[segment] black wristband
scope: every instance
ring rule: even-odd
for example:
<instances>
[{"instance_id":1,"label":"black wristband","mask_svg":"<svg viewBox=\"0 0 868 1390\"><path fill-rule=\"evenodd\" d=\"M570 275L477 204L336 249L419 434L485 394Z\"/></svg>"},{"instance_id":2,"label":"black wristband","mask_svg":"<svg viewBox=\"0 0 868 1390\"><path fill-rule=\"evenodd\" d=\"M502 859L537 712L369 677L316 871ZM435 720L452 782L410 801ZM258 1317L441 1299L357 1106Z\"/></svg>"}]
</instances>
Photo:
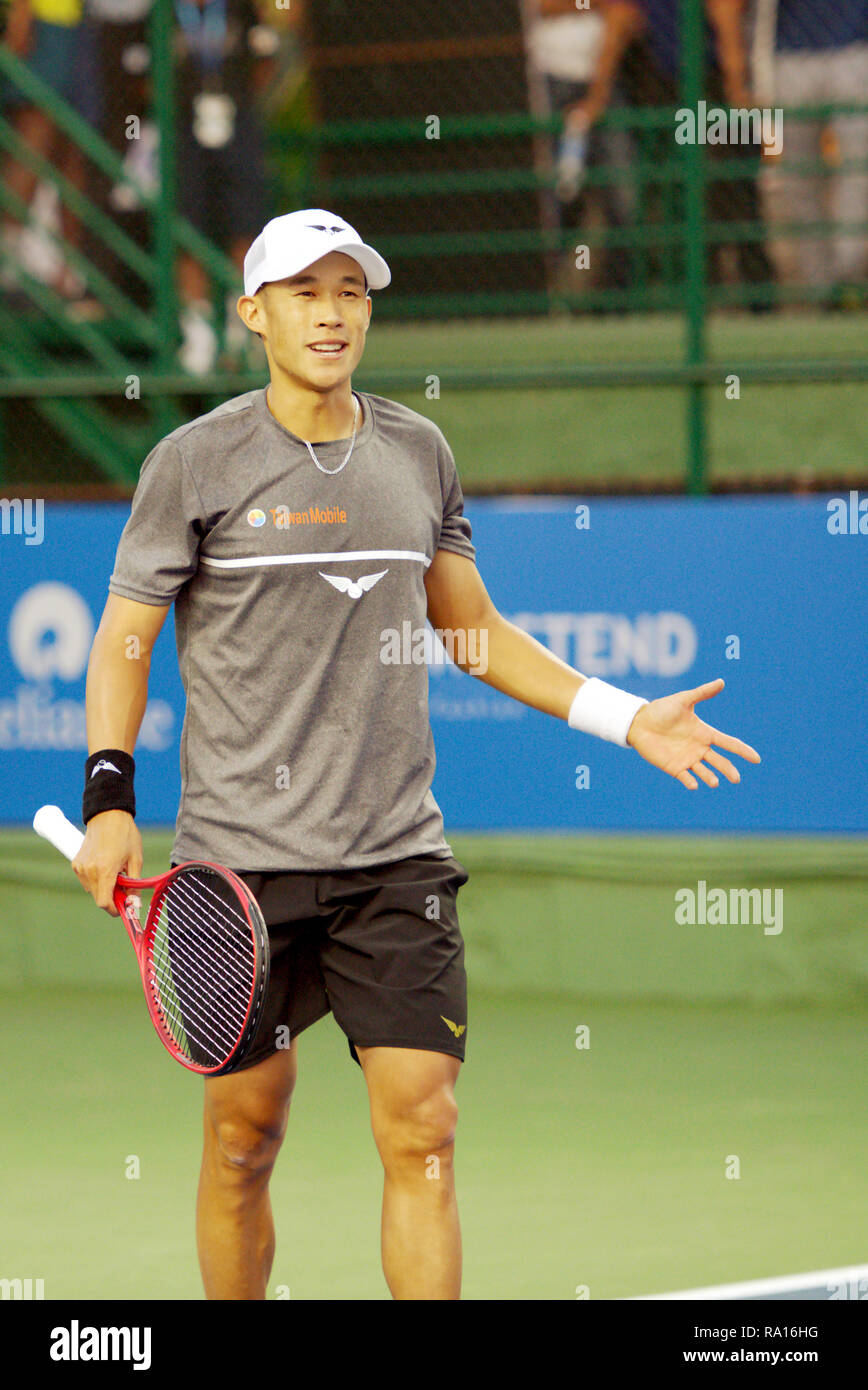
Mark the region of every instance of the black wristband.
<instances>
[{"instance_id":1,"label":"black wristband","mask_svg":"<svg viewBox=\"0 0 868 1390\"><path fill-rule=\"evenodd\" d=\"M117 749L104 749L90 755L86 762L85 775L85 786L82 805L82 820L85 825L94 816L104 811L115 809L123 810L135 817L134 771L135 765L133 757L124 751Z\"/></svg>"}]
</instances>

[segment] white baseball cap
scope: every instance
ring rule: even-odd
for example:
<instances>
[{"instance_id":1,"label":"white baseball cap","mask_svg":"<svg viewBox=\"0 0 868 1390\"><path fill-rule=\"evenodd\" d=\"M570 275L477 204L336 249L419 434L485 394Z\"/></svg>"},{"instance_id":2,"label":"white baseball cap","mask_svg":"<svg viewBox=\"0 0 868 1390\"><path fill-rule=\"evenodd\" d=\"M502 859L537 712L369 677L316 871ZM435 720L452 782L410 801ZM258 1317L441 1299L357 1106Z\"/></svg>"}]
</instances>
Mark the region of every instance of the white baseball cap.
<instances>
[{"instance_id":1,"label":"white baseball cap","mask_svg":"<svg viewBox=\"0 0 868 1390\"><path fill-rule=\"evenodd\" d=\"M375 250L364 243L358 232L339 216L322 209L305 209L277 217L269 221L250 246L244 261L244 287L246 295L253 295L266 283L280 280L296 274L332 251L341 251L356 260L365 273L369 288L382 289L390 284L391 273L387 263Z\"/></svg>"}]
</instances>

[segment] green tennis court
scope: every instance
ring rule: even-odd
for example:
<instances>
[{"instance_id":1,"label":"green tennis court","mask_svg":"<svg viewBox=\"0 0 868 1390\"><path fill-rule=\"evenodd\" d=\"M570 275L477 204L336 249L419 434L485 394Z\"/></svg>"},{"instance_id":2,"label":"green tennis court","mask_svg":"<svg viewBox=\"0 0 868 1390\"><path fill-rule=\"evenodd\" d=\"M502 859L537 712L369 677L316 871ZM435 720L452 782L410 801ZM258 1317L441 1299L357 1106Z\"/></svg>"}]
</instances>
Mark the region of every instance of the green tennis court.
<instances>
[{"instance_id":1,"label":"green tennis court","mask_svg":"<svg viewBox=\"0 0 868 1390\"><path fill-rule=\"evenodd\" d=\"M467 1299L623 1299L865 1264L864 1159L868 1129L861 1080L866 1037L863 931L868 852L857 840L459 836L450 842L472 874L462 900L471 994L467 1062L457 1088L461 1112L456 1153ZM200 1299L192 1217L200 1149L201 1082L172 1063L152 1034L124 929L92 908L56 854L24 830L0 837L2 1030L6 1097L0 1131L4 1186L1 1278L42 1279L45 1299ZM370 1135L365 1088L341 1033L329 1017L300 1039L300 1072L288 1134L271 1186L278 1241L270 1298L351 1300L389 1298L379 1263L380 1164ZM680 927L672 919L672 889L689 875L745 882L759 866L784 891L785 922L777 937L754 927ZM146 865L166 859L169 837L153 831L145 835ZM85 966L101 987L82 985Z\"/></svg>"}]
</instances>

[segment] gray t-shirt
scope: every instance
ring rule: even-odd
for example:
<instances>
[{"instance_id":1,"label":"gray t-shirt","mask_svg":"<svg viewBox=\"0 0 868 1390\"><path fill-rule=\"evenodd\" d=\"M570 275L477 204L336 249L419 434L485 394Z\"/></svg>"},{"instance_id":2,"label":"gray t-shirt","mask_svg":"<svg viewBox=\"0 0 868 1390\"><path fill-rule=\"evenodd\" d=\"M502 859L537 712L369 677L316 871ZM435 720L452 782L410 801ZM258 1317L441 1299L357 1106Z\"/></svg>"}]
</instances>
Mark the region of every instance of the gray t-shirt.
<instances>
[{"instance_id":1,"label":"gray t-shirt","mask_svg":"<svg viewBox=\"0 0 868 1390\"><path fill-rule=\"evenodd\" d=\"M428 675L425 663L384 661L389 631L404 635L403 652L420 652L405 636L425 630L427 608L424 576L439 547L475 559L454 459L442 432L426 418L395 401L357 392L364 411L352 455L344 470L329 477L315 466L303 441L273 419L263 389L237 397L167 435L145 460L109 585L112 593L147 604L174 604L179 667L188 702L181 739L181 794L173 860L204 858L241 870L331 870L371 866L418 854L449 855L442 818L430 789L436 761L428 714ZM350 445L347 439L313 446L324 468L337 470Z\"/></svg>"}]
</instances>

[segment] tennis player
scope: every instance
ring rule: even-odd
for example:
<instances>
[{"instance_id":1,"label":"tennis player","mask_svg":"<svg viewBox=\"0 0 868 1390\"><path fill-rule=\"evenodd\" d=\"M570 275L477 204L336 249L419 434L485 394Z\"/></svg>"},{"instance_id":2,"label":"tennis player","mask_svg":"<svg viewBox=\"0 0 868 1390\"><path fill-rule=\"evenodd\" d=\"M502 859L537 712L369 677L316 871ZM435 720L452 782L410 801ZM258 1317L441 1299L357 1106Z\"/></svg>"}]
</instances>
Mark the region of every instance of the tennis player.
<instances>
[{"instance_id":1,"label":"tennis player","mask_svg":"<svg viewBox=\"0 0 868 1390\"><path fill-rule=\"evenodd\" d=\"M180 669L188 700L181 742L181 796L172 860L206 859L239 871L262 905L273 949L269 993L255 1047L239 1071L205 1080L204 1152L197 1207L198 1249L208 1299L264 1299L275 1248L268 1182L286 1127L301 1032L333 1012L367 1084L373 1133L384 1168L381 1261L395 1299L456 1299L460 1297L461 1245L453 1175L457 1081L467 1038L466 978L456 899L467 872L451 853L431 787L434 765L425 662L384 660L384 633L431 627L466 639L453 644L459 664L493 687L572 726L622 745L692 789L740 779L726 752L758 763L755 750L701 721L693 706L720 692L722 679L649 703L574 670L496 611L480 577L453 456L437 426L399 403L351 389L372 316L371 293L391 282L388 265L338 214L314 208L269 221L248 251L238 314L265 345L271 382L169 433L145 459L87 670L86 839L73 865L83 885L108 913L116 875L141 873L143 845L135 823L134 746L146 704L150 652L173 603Z\"/></svg>"}]
</instances>

